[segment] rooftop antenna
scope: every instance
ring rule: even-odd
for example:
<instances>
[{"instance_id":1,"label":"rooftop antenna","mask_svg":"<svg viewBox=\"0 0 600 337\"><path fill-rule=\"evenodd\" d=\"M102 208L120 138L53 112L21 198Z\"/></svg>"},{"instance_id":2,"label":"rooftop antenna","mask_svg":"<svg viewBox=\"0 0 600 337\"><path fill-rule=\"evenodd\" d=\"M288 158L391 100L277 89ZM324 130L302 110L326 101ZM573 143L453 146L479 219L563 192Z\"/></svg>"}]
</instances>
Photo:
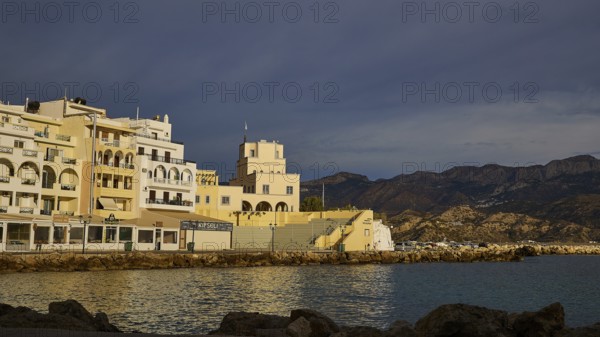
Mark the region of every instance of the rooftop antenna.
<instances>
[{"instance_id":1,"label":"rooftop antenna","mask_svg":"<svg viewBox=\"0 0 600 337\"><path fill-rule=\"evenodd\" d=\"M136 110L136 127L139 119L139 105Z\"/></svg>"},{"instance_id":2,"label":"rooftop antenna","mask_svg":"<svg viewBox=\"0 0 600 337\"><path fill-rule=\"evenodd\" d=\"M322 183L322 207L324 211L325 209L325 194L324 183Z\"/></svg>"}]
</instances>

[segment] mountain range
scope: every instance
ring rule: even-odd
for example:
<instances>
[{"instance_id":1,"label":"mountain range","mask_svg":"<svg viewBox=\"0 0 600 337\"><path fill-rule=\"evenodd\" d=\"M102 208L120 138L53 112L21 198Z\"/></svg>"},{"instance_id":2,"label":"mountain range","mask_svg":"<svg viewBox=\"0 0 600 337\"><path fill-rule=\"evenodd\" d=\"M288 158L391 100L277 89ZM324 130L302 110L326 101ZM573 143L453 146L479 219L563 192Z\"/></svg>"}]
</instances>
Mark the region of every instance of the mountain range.
<instances>
[{"instance_id":1,"label":"mountain range","mask_svg":"<svg viewBox=\"0 0 600 337\"><path fill-rule=\"evenodd\" d=\"M301 183L301 198L308 196L321 196L323 183L325 187L325 200L326 208L338 208L350 205L363 209L372 209L377 212L386 214L391 223L405 224L407 214L417 214L423 222L459 206L474 210L480 215L477 219L482 220L497 213L508 213L522 215L548 222L557 226L580 226L591 229L600 229L600 160L590 155L583 155L560 160L554 160L545 165L536 165L524 167L511 167L492 164L478 167L474 166L464 166L454 167L441 173L421 171L410 174L402 174L389 179L370 180L364 175L342 172L320 179Z\"/></svg>"}]
</instances>

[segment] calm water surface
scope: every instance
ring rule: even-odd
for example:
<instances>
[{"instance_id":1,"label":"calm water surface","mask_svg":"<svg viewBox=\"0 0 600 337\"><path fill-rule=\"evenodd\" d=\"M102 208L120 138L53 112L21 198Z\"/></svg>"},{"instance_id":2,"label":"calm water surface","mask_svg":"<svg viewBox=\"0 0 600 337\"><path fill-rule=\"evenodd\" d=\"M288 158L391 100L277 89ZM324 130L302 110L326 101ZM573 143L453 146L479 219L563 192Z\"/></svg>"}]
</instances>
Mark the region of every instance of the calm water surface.
<instances>
[{"instance_id":1,"label":"calm water surface","mask_svg":"<svg viewBox=\"0 0 600 337\"><path fill-rule=\"evenodd\" d=\"M31 307L45 312L49 302L67 299L78 299L89 311L105 311L112 322L123 330L164 333L203 333L216 328L225 314L231 311L254 311L288 316L291 309L306 307L319 310L343 325L368 325L383 328L398 318L413 322L441 304L460 302L516 312L527 310L535 310L558 300L565 307L567 324L573 327L600 322L600 256L545 256L526 259L520 263L431 264L391 265L276 267L217 269L187 269L169 270L12 274L0 275L0 302Z\"/></svg>"}]
</instances>

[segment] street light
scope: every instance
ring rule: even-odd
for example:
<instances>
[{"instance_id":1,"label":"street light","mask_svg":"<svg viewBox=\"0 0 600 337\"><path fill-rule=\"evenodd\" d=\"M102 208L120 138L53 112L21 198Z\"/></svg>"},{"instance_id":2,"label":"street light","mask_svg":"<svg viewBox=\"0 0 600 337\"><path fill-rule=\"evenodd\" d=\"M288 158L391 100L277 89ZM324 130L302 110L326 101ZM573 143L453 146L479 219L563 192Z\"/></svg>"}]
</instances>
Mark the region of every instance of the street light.
<instances>
[{"instance_id":1,"label":"street light","mask_svg":"<svg viewBox=\"0 0 600 337\"><path fill-rule=\"evenodd\" d=\"M269 224L269 226L271 230L272 234L271 243L271 251L274 252L274 234L277 226L276 222L275 224Z\"/></svg>"},{"instance_id":2,"label":"street light","mask_svg":"<svg viewBox=\"0 0 600 337\"><path fill-rule=\"evenodd\" d=\"M84 219L83 215L80 215L79 218L79 222L84 225L82 237L83 246L82 247L82 254L85 254L85 250L86 234L86 228L89 223L91 223L92 217L93 216L89 215L88 214L87 221Z\"/></svg>"}]
</instances>

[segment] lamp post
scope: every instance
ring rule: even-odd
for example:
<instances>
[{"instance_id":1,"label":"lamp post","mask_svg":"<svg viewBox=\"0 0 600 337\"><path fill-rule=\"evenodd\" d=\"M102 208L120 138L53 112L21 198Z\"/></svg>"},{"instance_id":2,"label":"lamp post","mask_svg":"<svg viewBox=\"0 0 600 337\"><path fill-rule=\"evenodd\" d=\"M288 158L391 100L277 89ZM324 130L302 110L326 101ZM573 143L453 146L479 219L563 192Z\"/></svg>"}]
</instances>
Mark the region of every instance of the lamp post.
<instances>
[{"instance_id":1,"label":"lamp post","mask_svg":"<svg viewBox=\"0 0 600 337\"><path fill-rule=\"evenodd\" d=\"M274 234L277 226L276 222L275 224L269 224L269 226L271 230L272 234L271 243L271 252L274 252Z\"/></svg>"},{"instance_id":2,"label":"lamp post","mask_svg":"<svg viewBox=\"0 0 600 337\"><path fill-rule=\"evenodd\" d=\"M85 254L85 250L86 234L86 229L88 224L91 223L92 216L88 214L87 221L85 219L81 214L79 217L79 222L84 225L82 237L83 246L82 247L82 254Z\"/></svg>"}]
</instances>

